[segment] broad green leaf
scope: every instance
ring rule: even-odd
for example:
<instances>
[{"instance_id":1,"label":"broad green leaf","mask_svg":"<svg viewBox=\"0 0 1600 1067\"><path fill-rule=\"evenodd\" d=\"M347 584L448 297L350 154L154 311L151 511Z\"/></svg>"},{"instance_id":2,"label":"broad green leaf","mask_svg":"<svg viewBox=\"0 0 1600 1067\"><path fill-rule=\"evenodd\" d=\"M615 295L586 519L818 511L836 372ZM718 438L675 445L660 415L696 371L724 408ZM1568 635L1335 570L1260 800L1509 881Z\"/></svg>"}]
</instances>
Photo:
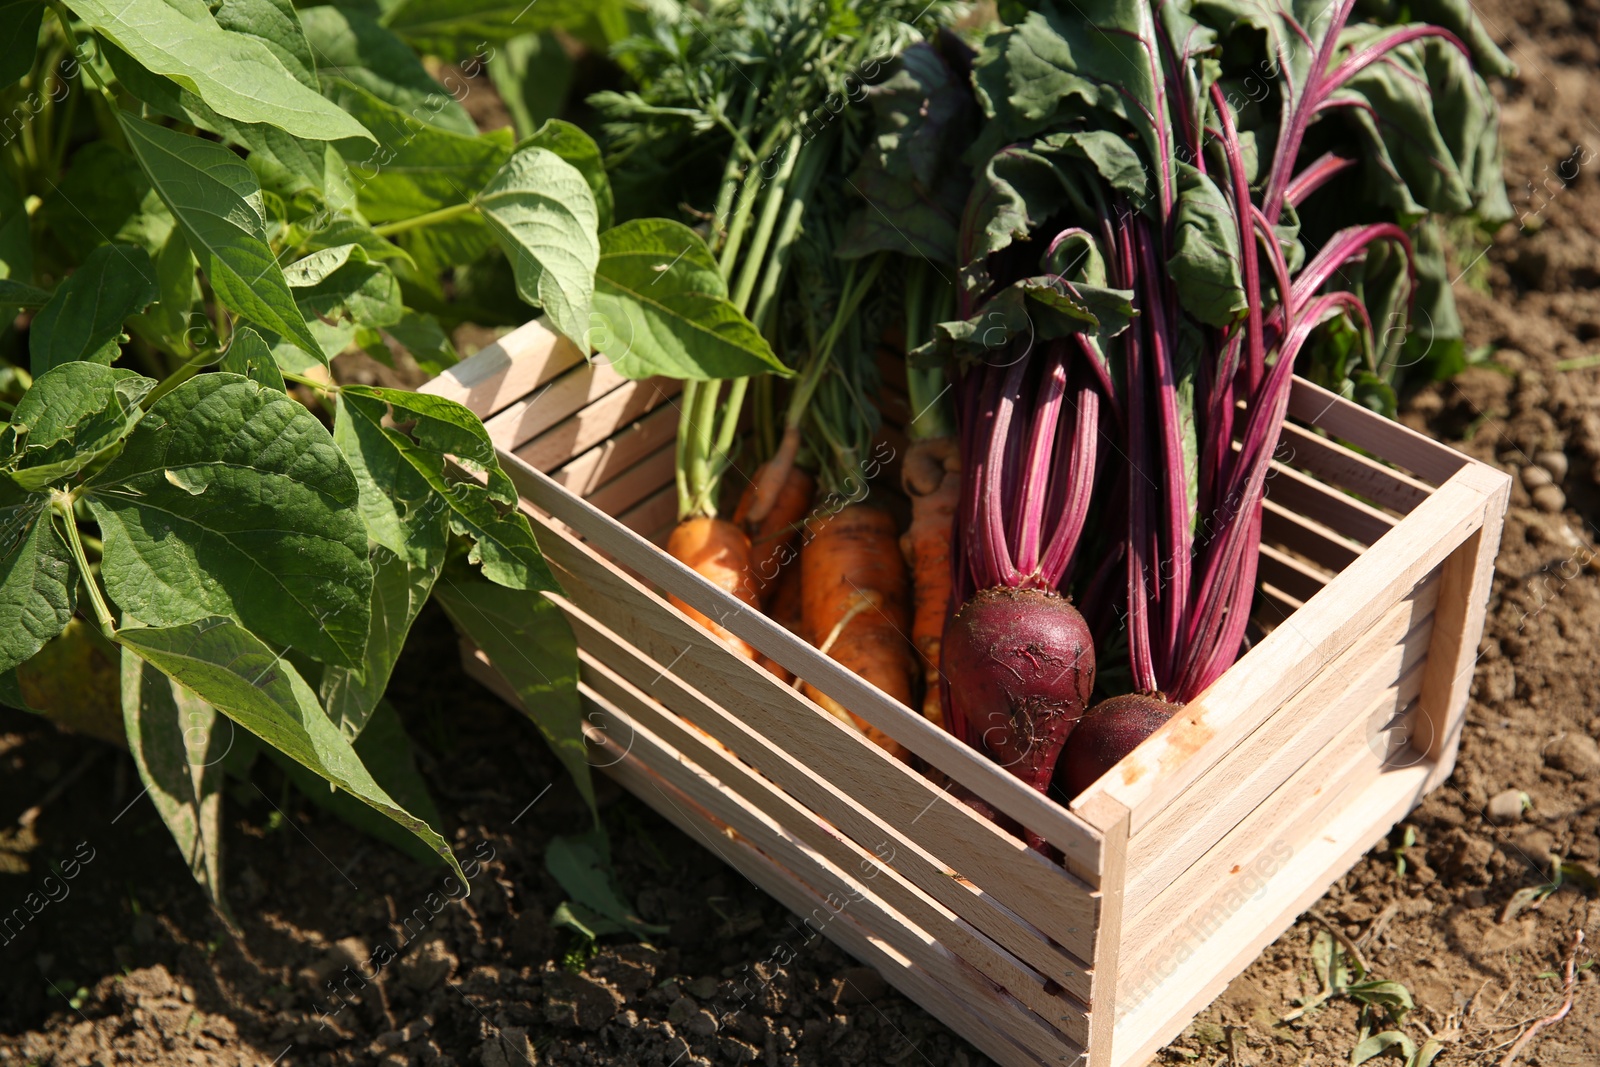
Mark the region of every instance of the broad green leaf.
<instances>
[{"instance_id":1,"label":"broad green leaf","mask_svg":"<svg viewBox=\"0 0 1600 1067\"><path fill-rule=\"evenodd\" d=\"M159 292L154 264L142 248L132 245L106 244L94 249L73 274L63 281L36 317L29 332L31 370L36 377L57 366L79 360L111 365L119 356L124 321L156 300Z\"/></svg>"},{"instance_id":2,"label":"broad green leaf","mask_svg":"<svg viewBox=\"0 0 1600 1067\"><path fill-rule=\"evenodd\" d=\"M542 592L505 589L457 567L452 567L436 586L434 595L454 623L489 659L494 668L516 692L522 707L570 775L598 822L588 751L583 732L583 711L577 690L578 664L575 640L564 615Z\"/></svg>"},{"instance_id":3,"label":"broad green leaf","mask_svg":"<svg viewBox=\"0 0 1600 1067\"><path fill-rule=\"evenodd\" d=\"M400 321L385 328L386 332L403 346L422 369L433 376L460 360L451 342L434 316L407 309Z\"/></svg>"},{"instance_id":4,"label":"broad green leaf","mask_svg":"<svg viewBox=\"0 0 1600 1067\"><path fill-rule=\"evenodd\" d=\"M244 161L223 146L147 123L119 111L117 116L143 170L180 225L191 250L197 255L214 291L224 304L243 316L282 335L325 364L327 359L299 311L266 238L265 217L259 185Z\"/></svg>"},{"instance_id":5,"label":"broad green leaf","mask_svg":"<svg viewBox=\"0 0 1600 1067\"><path fill-rule=\"evenodd\" d=\"M346 315L356 323L373 327L385 327L399 321L404 311L398 281L387 266L372 261L360 245L344 244L320 250L284 268L284 273L299 308L308 321L316 318L335 319Z\"/></svg>"},{"instance_id":6,"label":"broad green leaf","mask_svg":"<svg viewBox=\"0 0 1600 1067\"><path fill-rule=\"evenodd\" d=\"M318 704L314 693L291 664L230 618L212 617L177 626L143 628L124 626L117 634L118 642L276 749L410 830L462 874L447 844L427 823L402 808L379 786L348 742Z\"/></svg>"},{"instance_id":7,"label":"broad green leaf","mask_svg":"<svg viewBox=\"0 0 1600 1067\"><path fill-rule=\"evenodd\" d=\"M353 742L354 750L379 786L402 808L437 829L443 825L439 812L416 765L412 743L393 707L382 700L361 736ZM442 858L410 831L343 791L330 791L322 777L271 749L268 754L309 800L359 831L392 846L421 863L439 864Z\"/></svg>"},{"instance_id":8,"label":"broad green leaf","mask_svg":"<svg viewBox=\"0 0 1600 1067\"><path fill-rule=\"evenodd\" d=\"M595 198L584 173L554 152L537 146L518 149L480 192L475 201L514 267L518 292L524 300L541 308L554 328L581 344L587 331L600 249L597 234L598 213Z\"/></svg>"},{"instance_id":9,"label":"broad green leaf","mask_svg":"<svg viewBox=\"0 0 1600 1067\"><path fill-rule=\"evenodd\" d=\"M338 82L329 85L331 98L373 130L380 143L378 147L344 146L363 217L373 224L402 220L470 200L474 192L482 188L511 154L513 139L510 130L499 130L478 136L459 134L421 121L354 83Z\"/></svg>"},{"instance_id":10,"label":"broad green leaf","mask_svg":"<svg viewBox=\"0 0 1600 1067\"><path fill-rule=\"evenodd\" d=\"M610 864L608 843L603 830L598 828L582 835L559 836L552 839L545 851L545 867L577 905L639 936L663 933L666 928L644 922L619 890Z\"/></svg>"},{"instance_id":11,"label":"broad green leaf","mask_svg":"<svg viewBox=\"0 0 1600 1067\"><path fill-rule=\"evenodd\" d=\"M221 865L223 757L232 743L236 727L207 704L124 647L121 659L122 709L128 747L147 792L197 882L215 908L231 919L223 890Z\"/></svg>"},{"instance_id":12,"label":"broad green leaf","mask_svg":"<svg viewBox=\"0 0 1600 1067\"><path fill-rule=\"evenodd\" d=\"M125 369L85 362L70 362L54 368L41 375L16 406L10 425L0 432L0 465L20 487L37 491L61 482L109 455L133 430L143 415L139 402L157 383Z\"/></svg>"},{"instance_id":13,"label":"broad green leaf","mask_svg":"<svg viewBox=\"0 0 1600 1067\"><path fill-rule=\"evenodd\" d=\"M633 379L659 374L680 379L701 380L737 377L768 372L788 373L757 329L728 299L726 284L702 238L686 226L666 219L640 219L623 223L601 235L601 254L595 276L594 321L584 344L604 354L618 372Z\"/></svg>"},{"instance_id":14,"label":"broad green leaf","mask_svg":"<svg viewBox=\"0 0 1600 1067\"><path fill-rule=\"evenodd\" d=\"M282 392L286 390L285 381L269 347L264 339L250 326L241 326L236 330L222 359L218 366L220 370L243 375L266 388Z\"/></svg>"},{"instance_id":15,"label":"broad green leaf","mask_svg":"<svg viewBox=\"0 0 1600 1067\"><path fill-rule=\"evenodd\" d=\"M318 65L294 7L288 0L223 0L214 12L217 23L224 30L256 39L266 46L290 74L304 86L320 93L317 77Z\"/></svg>"},{"instance_id":16,"label":"broad green leaf","mask_svg":"<svg viewBox=\"0 0 1600 1067\"><path fill-rule=\"evenodd\" d=\"M407 635L433 588L443 561L442 556L418 566L378 545L372 555L373 579L370 626L360 669L330 665L324 672L318 691L327 713L349 739L361 735L385 690Z\"/></svg>"},{"instance_id":17,"label":"broad green leaf","mask_svg":"<svg viewBox=\"0 0 1600 1067\"><path fill-rule=\"evenodd\" d=\"M39 218L77 260L85 258L94 248L106 243L130 243L138 245L155 258L174 229L174 220L133 158L105 141L96 140L76 150L62 178L44 198L39 208Z\"/></svg>"},{"instance_id":18,"label":"broad green leaf","mask_svg":"<svg viewBox=\"0 0 1600 1067\"><path fill-rule=\"evenodd\" d=\"M488 66L490 78L510 112L516 129L526 136L562 112L573 80L574 62L554 33L545 32L511 38L498 48Z\"/></svg>"},{"instance_id":19,"label":"broad green leaf","mask_svg":"<svg viewBox=\"0 0 1600 1067\"><path fill-rule=\"evenodd\" d=\"M1228 327L1246 312L1248 305L1241 275L1238 221L1222 193L1207 175L1186 163L1178 163L1178 195L1174 217L1173 252L1166 265L1181 305L1199 320L1217 328Z\"/></svg>"},{"instance_id":20,"label":"broad green leaf","mask_svg":"<svg viewBox=\"0 0 1600 1067\"><path fill-rule=\"evenodd\" d=\"M172 339L184 338L189 327L194 306L203 299L196 275L198 265L181 231L175 226L156 258L155 266L158 289L158 304L150 314L151 323L158 332Z\"/></svg>"},{"instance_id":21,"label":"broad green leaf","mask_svg":"<svg viewBox=\"0 0 1600 1067\"><path fill-rule=\"evenodd\" d=\"M580 128L564 120L552 118L547 120L533 133L517 144L518 151L531 147L545 148L559 156L578 170L590 186L598 214L598 230L603 232L611 227L614 207L613 194L600 149L593 139Z\"/></svg>"},{"instance_id":22,"label":"broad green leaf","mask_svg":"<svg viewBox=\"0 0 1600 1067\"><path fill-rule=\"evenodd\" d=\"M8 88L27 75L31 70L39 51L38 38L45 6L40 0L0 0L0 91Z\"/></svg>"},{"instance_id":23,"label":"broad green leaf","mask_svg":"<svg viewBox=\"0 0 1600 1067\"><path fill-rule=\"evenodd\" d=\"M291 246L302 245L311 252L346 244L357 244L372 259L397 262L400 268L415 271L416 265L405 249L377 235L369 225L358 219L346 216L335 216L310 230L301 229L297 224L288 242Z\"/></svg>"},{"instance_id":24,"label":"broad green leaf","mask_svg":"<svg viewBox=\"0 0 1600 1067\"><path fill-rule=\"evenodd\" d=\"M441 517L452 530L473 540L470 560L481 564L486 578L513 589L558 589L525 518L517 508L516 489L498 465L493 446L480 420L464 406L437 396L352 384L341 389L336 424L338 439L357 474L362 514L372 539L396 554L415 561L429 561L442 542ZM486 483L450 476L447 455Z\"/></svg>"},{"instance_id":25,"label":"broad green leaf","mask_svg":"<svg viewBox=\"0 0 1600 1067\"><path fill-rule=\"evenodd\" d=\"M935 263L954 263L961 215L972 182L970 169L960 160L974 136L978 115L965 79L930 45L920 42L900 53L892 76L866 90L876 129L850 179L851 190L868 201L853 213L838 251L841 256L860 256L883 250L924 257Z\"/></svg>"},{"instance_id":26,"label":"broad green leaf","mask_svg":"<svg viewBox=\"0 0 1600 1067\"><path fill-rule=\"evenodd\" d=\"M48 496L25 492L4 478L0 479L0 671L8 671L29 659L65 628L75 611L77 580L68 549L54 529Z\"/></svg>"},{"instance_id":27,"label":"broad green leaf","mask_svg":"<svg viewBox=\"0 0 1600 1067\"><path fill-rule=\"evenodd\" d=\"M118 456L91 480L87 498L104 536L103 577L107 591L123 610L152 625L173 626L215 614L235 618L262 637L332 663L359 664L367 632L371 582L366 533L357 514L356 481L324 426L299 402L238 375L214 371L190 380L154 404Z\"/></svg>"},{"instance_id":28,"label":"broad green leaf","mask_svg":"<svg viewBox=\"0 0 1600 1067\"><path fill-rule=\"evenodd\" d=\"M478 132L467 111L428 74L415 52L406 43L370 15L352 8L328 5L307 8L299 14L307 36L315 48L319 62L318 74L325 83L345 82L358 87L417 120L470 138Z\"/></svg>"},{"instance_id":29,"label":"broad green leaf","mask_svg":"<svg viewBox=\"0 0 1600 1067\"><path fill-rule=\"evenodd\" d=\"M219 114L240 123L264 123L310 140L374 139L360 123L309 87L300 83L262 40L225 30L202 4L186 0L131 0L115 5L105 0L69 0L68 6L91 27L118 46L145 69L166 78L194 95Z\"/></svg>"},{"instance_id":30,"label":"broad green leaf","mask_svg":"<svg viewBox=\"0 0 1600 1067\"><path fill-rule=\"evenodd\" d=\"M27 284L8 279L0 279L0 307L43 307L50 299L51 293Z\"/></svg>"},{"instance_id":31,"label":"broad green leaf","mask_svg":"<svg viewBox=\"0 0 1600 1067\"><path fill-rule=\"evenodd\" d=\"M506 40L529 33L573 26L589 21L596 0L539 0L535 4L514 0L399 0L386 8L383 23L414 44L424 45L444 39L458 38L484 42Z\"/></svg>"}]
</instances>

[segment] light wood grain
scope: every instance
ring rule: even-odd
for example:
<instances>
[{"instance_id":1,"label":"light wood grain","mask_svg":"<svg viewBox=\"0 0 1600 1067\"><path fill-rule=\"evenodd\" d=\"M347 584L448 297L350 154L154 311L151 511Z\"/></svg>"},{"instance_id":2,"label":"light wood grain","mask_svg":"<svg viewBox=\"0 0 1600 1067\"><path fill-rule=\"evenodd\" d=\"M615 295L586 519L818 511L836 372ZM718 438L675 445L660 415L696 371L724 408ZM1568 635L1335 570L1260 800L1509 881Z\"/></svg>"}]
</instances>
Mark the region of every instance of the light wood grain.
<instances>
[{"instance_id":1,"label":"light wood grain","mask_svg":"<svg viewBox=\"0 0 1600 1067\"><path fill-rule=\"evenodd\" d=\"M667 485L618 517L618 521L623 527L637 535L645 542L657 547L649 538L658 536L660 531L670 528L675 521L678 513L678 500L675 486Z\"/></svg>"},{"instance_id":2,"label":"light wood grain","mask_svg":"<svg viewBox=\"0 0 1600 1067\"><path fill-rule=\"evenodd\" d=\"M848 801L875 814L929 854L937 855L947 875L962 878L1031 922L1082 960L1091 959L1098 906L1089 886L1053 864L928 781L750 661L729 654L720 640L663 603L658 611L653 596L570 538L552 530L539 541L570 600L656 663L682 677L693 677L695 689L811 767Z\"/></svg>"},{"instance_id":3,"label":"light wood grain","mask_svg":"<svg viewBox=\"0 0 1600 1067\"><path fill-rule=\"evenodd\" d=\"M1087 1005L1091 987L1089 966L970 883L952 877L948 866L908 838L898 827L847 799L811 768L699 692L673 672L664 670L617 635L563 598L553 598L567 613L583 649L606 664L629 683L721 744L811 813L810 818L830 835L844 834L852 846L873 854L878 865L916 887Z\"/></svg>"},{"instance_id":4,"label":"light wood grain","mask_svg":"<svg viewBox=\"0 0 1600 1067\"><path fill-rule=\"evenodd\" d=\"M804 882L828 896L846 901L855 918L915 964L938 969L953 955L987 974L997 989L1006 989L1015 1001L1042 1015L1040 1027L1048 1026L1080 1048L1089 1037L1085 1008L1046 993L1042 978L1025 970L947 912L933 931L917 920L936 918L942 910L920 894L902 891L897 900L918 907L919 915L899 910L884 891L910 888L883 870L872 853L827 844L828 835L791 802L789 809L770 814L762 810L751 791L735 789L727 776L739 776L740 785L771 793L770 787L760 787L752 776L702 742L693 745L712 767L688 754L634 712L650 704L649 698L591 659L584 666L587 695L600 698L590 718L614 744L611 751L636 757L651 771ZM676 739L694 743L689 730L675 729ZM670 715L656 715L654 725L670 725ZM798 834L808 821L814 832ZM985 964L1001 973L990 974Z\"/></svg>"},{"instance_id":5,"label":"light wood grain","mask_svg":"<svg viewBox=\"0 0 1600 1067\"><path fill-rule=\"evenodd\" d=\"M520 459L543 471L569 467L590 450L598 448L605 453L618 452L623 440L638 427L638 421L654 412L660 412L655 424L671 425L675 435L678 413L675 404L668 404L681 392L681 383L662 379L628 381L535 436L517 443L512 449ZM555 479L570 488L573 482L570 475Z\"/></svg>"},{"instance_id":6,"label":"light wood grain","mask_svg":"<svg viewBox=\"0 0 1600 1067\"><path fill-rule=\"evenodd\" d=\"M552 479L577 495L587 497L603 484L623 473L637 461L675 441L678 416L677 409L662 407L620 430L607 440L571 458L549 472ZM518 450L519 458L528 459L522 450Z\"/></svg>"},{"instance_id":7,"label":"light wood grain","mask_svg":"<svg viewBox=\"0 0 1600 1067\"><path fill-rule=\"evenodd\" d=\"M1129 912L1139 913L1189 869L1192 864L1269 797L1273 790L1310 762L1319 759L1327 744L1402 678L1419 666L1429 651L1435 594L1404 601L1369 633L1192 786L1129 842L1130 876L1127 894Z\"/></svg>"},{"instance_id":8,"label":"light wood grain","mask_svg":"<svg viewBox=\"0 0 1600 1067\"><path fill-rule=\"evenodd\" d=\"M517 448L558 425L586 407L620 388L632 388L609 364L583 364L575 367L508 405L492 418L485 420L485 426L496 449L507 450Z\"/></svg>"},{"instance_id":9,"label":"light wood grain","mask_svg":"<svg viewBox=\"0 0 1600 1067\"><path fill-rule=\"evenodd\" d=\"M624 472L589 494L586 498L593 504L609 513L621 514L658 493L665 487L676 489L673 483L676 455L675 445L669 444L653 454L639 460Z\"/></svg>"},{"instance_id":10,"label":"light wood grain","mask_svg":"<svg viewBox=\"0 0 1600 1067\"><path fill-rule=\"evenodd\" d=\"M1196 922L1196 917L1234 908L1242 879L1257 878L1272 864L1293 862L1285 853L1297 853L1349 798L1386 771L1386 731L1393 723L1407 723L1423 676L1420 664L1389 685L1373 703L1348 720L1343 729L1314 756L1291 775L1176 880L1136 912L1130 910L1123 941L1128 975L1149 974L1154 957L1168 953L1174 940L1208 924ZM1389 829L1381 826L1374 837ZM1132 989L1125 982L1122 993Z\"/></svg>"},{"instance_id":11,"label":"light wood grain","mask_svg":"<svg viewBox=\"0 0 1600 1067\"><path fill-rule=\"evenodd\" d=\"M1220 680L1166 724L1094 786L1131 808L1134 834L1240 742L1403 597L1482 523L1484 490L1471 475L1451 479L1375 545L1313 596L1288 624L1277 627L1264 640L1246 653Z\"/></svg>"},{"instance_id":12,"label":"light wood grain","mask_svg":"<svg viewBox=\"0 0 1600 1067\"><path fill-rule=\"evenodd\" d=\"M1316 521L1288 510L1275 501L1267 500L1263 506L1262 538L1265 542L1286 548L1303 557L1331 577L1344 569L1365 551L1365 546Z\"/></svg>"},{"instance_id":13,"label":"light wood grain","mask_svg":"<svg viewBox=\"0 0 1600 1067\"><path fill-rule=\"evenodd\" d=\"M1412 745L1440 766L1453 765L1483 630L1493 570L1510 489L1510 476L1486 467L1475 467L1470 474L1480 479L1486 492L1484 524L1446 559L1442 567L1440 603L1420 704L1421 716Z\"/></svg>"},{"instance_id":14,"label":"light wood grain","mask_svg":"<svg viewBox=\"0 0 1600 1067\"><path fill-rule=\"evenodd\" d=\"M1343 805L1270 880L1250 904L1231 913L1203 939L1173 944L1173 958L1149 974L1160 983L1143 987L1120 1004L1114 1042L1116 1067L1145 1067L1151 1056L1174 1037L1276 938L1366 852L1372 842L1420 801L1433 765L1424 763L1383 774Z\"/></svg>"},{"instance_id":15,"label":"light wood grain","mask_svg":"<svg viewBox=\"0 0 1600 1067\"><path fill-rule=\"evenodd\" d=\"M591 545L626 566L652 574L663 589L684 600L909 749L1024 826L1034 830L1062 852L1071 871L1091 881L1098 879L1100 841L1083 821L942 730L770 620L709 583L591 505L562 490L545 475L503 452L500 460L522 494L538 508L580 533ZM656 595L635 584L634 608L652 623L668 620L693 628L693 624ZM724 668L749 664L721 664L718 656L710 658Z\"/></svg>"},{"instance_id":16,"label":"light wood grain","mask_svg":"<svg viewBox=\"0 0 1600 1067\"><path fill-rule=\"evenodd\" d=\"M1259 549L1258 580L1270 584L1303 604L1322 590L1330 579L1330 575L1269 544L1262 544Z\"/></svg>"},{"instance_id":17,"label":"light wood grain","mask_svg":"<svg viewBox=\"0 0 1600 1067\"><path fill-rule=\"evenodd\" d=\"M1273 462L1264 495L1268 501L1280 505L1288 512L1321 524L1361 545L1371 545L1396 524L1396 518L1282 463Z\"/></svg>"},{"instance_id":18,"label":"light wood grain","mask_svg":"<svg viewBox=\"0 0 1600 1067\"><path fill-rule=\"evenodd\" d=\"M418 391L448 398L462 404L486 421L506 407L584 360L583 354L567 339L545 328L541 320L533 319L420 387Z\"/></svg>"},{"instance_id":19,"label":"light wood grain","mask_svg":"<svg viewBox=\"0 0 1600 1067\"><path fill-rule=\"evenodd\" d=\"M1459 452L1297 376L1293 381L1288 412L1290 417L1316 425L1332 436L1349 441L1393 464L1406 468L1418 477L1436 485L1441 485L1473 461Z\"/></svg>"},{"instance_id":20,"label":"light wood grain","mask_svg":"<svg viewBox=\"0 0 1600 1067\"><path fill-rule=\"evenodd\" d=\"M878 970L889 983L923 1005L939 1019L1004 1067L1074 1067L1082 1063L1082 1052L1063 1039L1053 1042L1014 1001L1001 995L953 956L940 964L937 978L912 962L851 916L848 908L834 911L824 896L736 834L719 826L713 819L633 758L622 758L605 771L703 846L724 857L747 877L797 915L810 916L821 907L832 917L820 927L820 934ZM798 947L783 939L781 948L802 958L809 942L797 936Z\"/></svg>"},{"instance_id":21,"label":"light wood grain","mask_svg":"<svg viewBox=\"0 0 1600 1067\"><path fill-rule=\"evenodd\" d=\"M1382 507L1406 516L1432 494L1433 487L1406 474L1374 461L1308 429L1286 422L1281 429L1279 454L1287 465L1308 470L1324 482L1350 491Z\"/></svg>"},{"instance_id":22,"label":"light wood grain","mask_svg":"<svg viewBox=\"0 0 1600 1067\"><path fill-rule=\"evenodd\" d=\"M1126 900L1123 887L1127 881L1130 814L1126 808L1107 796L1090 798L1082 812L1087 821L1099 831L1104 841L1104 881L1100 891L1101 903L1100 935L1096 943L1091 1011L1088 1017L1087 1067L1111 1067L1115 1018L1114 1008L1122 946Z\"/></svg>"}]
</instances>

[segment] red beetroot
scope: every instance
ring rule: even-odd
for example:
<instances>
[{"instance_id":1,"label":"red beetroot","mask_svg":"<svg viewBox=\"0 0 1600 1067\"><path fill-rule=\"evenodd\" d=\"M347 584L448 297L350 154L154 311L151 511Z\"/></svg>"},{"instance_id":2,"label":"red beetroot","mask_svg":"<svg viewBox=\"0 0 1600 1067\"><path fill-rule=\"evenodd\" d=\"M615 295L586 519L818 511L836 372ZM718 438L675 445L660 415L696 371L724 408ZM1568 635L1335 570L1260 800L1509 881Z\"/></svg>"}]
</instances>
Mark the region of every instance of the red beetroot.
<instances>
[{"instance_id":1,"label":"red beetroot","mask_svg":"<svg viewBox=\"0 0 1600 1067\"><path fill-rule=\"evenodd\" d=\"M1085 711L1094 682L1095 664L1091 631L1067 598L1038 589L995 587L979 591L948 620L943 640L943 659L953 711L967 724L969 738L1012 773L1040 791L1048 789L1064 742Z\"/></svg>"},{"instance_id":2,"label":"red beetroot","mask_svg":"<svg viewBox=\"0 0 1600 1067\"><path fill-rule=\"evenodd\" d=\"M1076 796L1091 785L1173 716L1184 705L1171 703L1156 695L1134 693L1117 696L1101 701L1083 715L1066 749L1060 768L1061 786L1068 795Z\"/></svg>"}]
</instances>

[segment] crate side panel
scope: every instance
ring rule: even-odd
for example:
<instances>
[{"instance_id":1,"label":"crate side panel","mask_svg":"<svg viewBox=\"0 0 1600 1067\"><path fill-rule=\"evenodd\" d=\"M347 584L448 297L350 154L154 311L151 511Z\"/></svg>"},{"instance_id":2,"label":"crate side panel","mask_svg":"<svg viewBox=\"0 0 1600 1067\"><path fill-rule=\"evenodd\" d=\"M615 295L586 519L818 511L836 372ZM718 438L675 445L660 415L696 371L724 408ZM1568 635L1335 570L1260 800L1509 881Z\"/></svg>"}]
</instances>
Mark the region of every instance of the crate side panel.
<instances>
[{"instance_id":1,"label":"crate side panel","mask_svg":"<svg viewBox=\"0 0 1600 1067\"><path fill-rule=\"evenodd\" d=\"M1310 905L1422 799L1434 766L1427 761L1381 775L1347 803L1242 907L1221 917L1204 938L1174 944L1174 959L1146 976L1152 984L1130 991L1116 1024L1114 1067L1145 1067L1151 1057L1174 1037Z\"/></svg>"},{"instance_id":2,"label":"crate side panel","mask_svg":"<svg viewBox=\"0 0 1600 1067\"><path fill-rule=\"evenodd\" d=\"M631 719L612 738L628 738L627 750L638 754L663 777L735 828L750 834L748 819L762 818L854 880L898 914L891 921L909 920L936 942L980 971L1042 1017L1062 1020L1056 1027L1081 1044L1088 1040L1085 1019L1089 987L1085 974L1069 988L1081 1002L1067 1003L1046 988L1045 979L904 878L888 861L835 831L818 816L730 755L719 742L709 739L590 654L583 653L582 677L586 685ZM648 743L656 738L672 751L672 759L685 759L713 779L722 793L707 793L711 783L677 781L674 767L663 768L634 742ZM764 844L763 851L803 874L803 864ZM651 736L633 731L633 722L641 725Z\"/></svg>"},{"instance_id":3,"label":"crate side panel","mask_svg":"<svg viewBox=\"0 0 1600 1067\"><path fill-rule=\"evenodd\" d=\"M616 763L604 770L665 817L796 913L809 919L807 928L833 941L850 954L877 968L886 980L1005 1067L1071 1066L1082 1063L1083 1049L1039 1023L1038 1019L952 956L935 951L923 967L855 920L848 904L841 908L741 835L731 832L712 816L637 760L615 750Z\"/></svg>"},{"instance_id":4,"label":"crate side panel","mask_svg":"<svg viewBox=\"0 0 1600 1067\"><path fill-rule=\"evenodd\" d=\"M675 429L677 418L677 408L666 404L681 391L681 383L662 379L651 379L642 381L629 381L534 436L516 442L507 447L522 460L543 471L555 470L658 410Z\"/></svg>"},{"instance_id":5,"label":"crate side panel","mask_svg":"<svg viewBox=\"0 0 1600 1067\"><path fill-rule=\"evenodd\" d=\"M571 341L545 328L541 321L533 320L520 327L421 386L418 391L444 397L462 404L486 421L514 402L568 370L584 362L584 356Z\"/></svg>"},{"instance_id":6,"label":"crate side panel","mask_svg":"<svg viewBox=\"0 0 1600 1067\"><path fill-rule=\"evenodd\" d=\"M1357 453L1307 428L1286 422L1280 431L1280 454L1286 455L1285 464L1310 471L1322 482L1351 492L1381 507L1390 509L1403 516L1409 514L1433 493L1432 486Z\"/></svg>"},{"instance_id":7,"label":"crate side panel","mask_svg":"<svg viewBox=\"0 0 1600 1067\"><path fill-rule=\"evenodd\" d=\"M676 611L634 585L623 574L535 516L547 557L572 602L656 662L696 679L696 687L725 710L815 770L855 805L878 814L943 864L952 876L962 877L1016 913L1029 915L1038 927L1082 959L1091 959L1098 906L1091 888L985 820L819 708Z\"/></svg>"},{"instance_id":8,"label":"crate side panel","mask_svg":"<svg viewBox=\"0 0 1600 1067\"><path fill-rule=\"evenodd\" d=\"M552 479L577 495L587 498L597 489L626 472L633 464L675 441L678 414L675 408L660 409L620 429L609 438L584 452L563 461L550 471ZM528 462L523 449L514 453Z\"/></svg>"},{"instance_id":9,"label":"crate side panel","mask_svg":"<svg viewBox=\"0 0 1600 1067\"><path fill-rule=\"evenodd\" d=\"M1206 773L1138 833L1130 841L1130 912L1136 913L1277 788L1427 654L1439 585L1431 579L1394 607L1373 628Z\"/></svg>"},{"instance_id":10,"label":"crate side panel","mask_svg":"<svg viewBox=\"0 0 1600 1067\"><path fill-rule=\"evenodd\" d=\"M1387 759L1389 730L1408 727L1422 675L1420 666L1401 679L1311 761L1259 805L1227 835L1140 912L1125 922L1125 943L1128 960L1123 991L1134 988L1154 971L1153 960L1171 952L1172 942L1194 928L1196 917L1230 906L1241 894L1240 885L1287 861L1283 853L1296 853L1324 822L1368 782L1391 768ZM1410 749L1398 762L1409 763Z\"/></svg>"},{"instance_id":11,"label":"crate side panel","mask_svg":"<svg viewBox=\"0 0 1600 1067\"><path fill-rule=\"evenodd\" d=\"M1382 415L1356 404L1297 376L1292 385L1288 412L1290 417L1304 421L1386 460L1409 470L1422 479L1440 485L1474 461L1465 455Z\"/></svg>"}]
</instances>

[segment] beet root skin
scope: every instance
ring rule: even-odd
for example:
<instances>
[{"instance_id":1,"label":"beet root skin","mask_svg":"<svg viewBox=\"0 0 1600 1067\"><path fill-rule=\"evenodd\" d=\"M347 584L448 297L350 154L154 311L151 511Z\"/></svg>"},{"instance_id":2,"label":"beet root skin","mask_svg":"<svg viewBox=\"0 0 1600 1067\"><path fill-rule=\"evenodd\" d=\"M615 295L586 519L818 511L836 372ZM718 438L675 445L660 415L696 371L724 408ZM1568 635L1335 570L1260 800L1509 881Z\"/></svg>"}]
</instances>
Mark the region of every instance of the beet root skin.
<instances>
[{"instance_id":1,"label":"beet root skin","mask_svg":"<svg viewBox=\"0 0 1600 1067\"><path fill-rule=\"evenodd\" d=\"M1001 588L981 590L948 619L943 640L943 669L948 679L952 706L967 723L971 738L995 760L1041 793L1049 787L1062 747L1086 708L1094 684L1095 662L1092 636L1085 621L1068 599L1042 590Z\"/></svg>"},{"instance_id":2,"label":"beet root skin","mask_svg":"<svg viewBox=\"0 0 1600 1067\"><path fill-rule=\"evenodd\" d=\"M1170 702L1158 695L1133 693L1109 698L1098 703L1083 716L1066 747L1061 763L1062 789L1070 796L1076 796L1091 785L1177 713L1184 705Z\"/></svg>"}]
</instances>

